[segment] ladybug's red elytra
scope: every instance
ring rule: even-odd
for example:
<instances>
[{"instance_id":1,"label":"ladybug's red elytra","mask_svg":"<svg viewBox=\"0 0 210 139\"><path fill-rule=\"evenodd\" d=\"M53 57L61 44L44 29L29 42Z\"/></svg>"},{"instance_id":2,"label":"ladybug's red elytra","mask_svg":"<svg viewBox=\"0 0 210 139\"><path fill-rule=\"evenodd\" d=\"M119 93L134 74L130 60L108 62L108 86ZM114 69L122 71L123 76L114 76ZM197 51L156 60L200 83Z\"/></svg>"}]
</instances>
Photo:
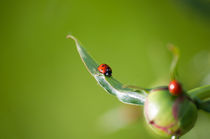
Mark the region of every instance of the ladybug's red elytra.
<instances>
[{"instance_id":1,"label":"ladybug's red elytra","mask_svg":"<svg viewBox=\"0 0 210 139\"><path fill-rule=\"evenodd\" d=\"M99 65L97 69L98 69L98 71L106 76L111 77L112 73L112 69L106 64L103 64Z\"/></svg>"},{"instance_id":2,"label":"ladybug's red elytra","mask_svg":"<svg viewBox=\"0 0 210 139\"><path fill-rule=\"evenodd\" d=\"M168 88L170 93L173 95L177 96L181 94L182 92L182 88L180 83L176 80L172 80L169 85Z\"/></svg>"}]
</instances>

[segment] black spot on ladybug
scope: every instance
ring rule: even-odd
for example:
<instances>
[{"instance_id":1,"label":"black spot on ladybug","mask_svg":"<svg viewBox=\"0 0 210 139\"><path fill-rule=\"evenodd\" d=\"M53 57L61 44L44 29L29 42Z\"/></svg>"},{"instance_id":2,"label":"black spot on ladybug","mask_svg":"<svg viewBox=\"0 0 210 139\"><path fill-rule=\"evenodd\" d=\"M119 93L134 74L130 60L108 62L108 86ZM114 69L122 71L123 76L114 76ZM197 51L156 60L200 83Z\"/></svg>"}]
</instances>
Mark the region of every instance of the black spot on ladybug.
<instances>
[{"instance_id":1,"label":"black spot on ladybug","mask_svg":"<svg viewBox=\"0 0 210 139\"><path fill-rule=\"evenodd\" d=\"M112 71L108 71L104 74L106 74L106 76L111 77L112 73Z\"/></svg>"},{"instance_id":2,"label":"black spot on ladybug","mask_svg":"<svg viewBox=\"0 0 210 139\"><path fill-rule=\"evenodd\" d=\"M111 77L112 73L111 75L111 72L107 72L106 71L105 76Z\"/></svg>"}]
</instances>

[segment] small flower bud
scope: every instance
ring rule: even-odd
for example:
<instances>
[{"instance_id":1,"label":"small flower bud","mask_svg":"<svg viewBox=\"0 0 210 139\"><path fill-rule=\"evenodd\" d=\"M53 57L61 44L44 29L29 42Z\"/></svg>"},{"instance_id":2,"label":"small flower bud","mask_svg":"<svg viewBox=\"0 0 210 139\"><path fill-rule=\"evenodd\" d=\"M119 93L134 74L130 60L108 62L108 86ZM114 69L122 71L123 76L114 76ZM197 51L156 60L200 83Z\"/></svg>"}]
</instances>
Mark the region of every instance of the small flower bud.
<instances>
[{"instance_id":1,"label":"small flower bud","mask_svg":"<svg viewBox=\"0 0 210 139\"><path fill-rule=\"evenodd\" d=\"M174 135L179 136L183 135L191 129L196 121L197 117L197 108L193 101L184 93L181 93L183 94L177 96L171 95L168 89L168 87L163 87L161 88L153 89L149 94L146 100L144 107L144 114L147 122L151 129L160 135L170 137Z\"/></svg>"}]
</instances>

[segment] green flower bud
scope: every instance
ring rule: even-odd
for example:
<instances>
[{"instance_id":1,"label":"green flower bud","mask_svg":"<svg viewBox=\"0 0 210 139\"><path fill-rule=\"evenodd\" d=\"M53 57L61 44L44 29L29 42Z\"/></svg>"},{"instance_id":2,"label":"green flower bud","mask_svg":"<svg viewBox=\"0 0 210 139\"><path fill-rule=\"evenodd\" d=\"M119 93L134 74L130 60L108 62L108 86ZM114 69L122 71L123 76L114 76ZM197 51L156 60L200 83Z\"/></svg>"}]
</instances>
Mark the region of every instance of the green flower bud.
<instances>
[{"instance_id":1,"label":"green flower bud","mask_svg":"<svg viewBox=\"0 0 210 139\"><path fill-rule=\"evenodd\" d=\"M179 136L183 135L191 129L192 129L196 121L197 117L197 108L196 106L190 97L185 93L181 94L183 95L175 96L171 95L168 89L168 87L160 87L162 88L153 89L149 94L146 100L144 107L144 114L147 122L153 131L154 131L160 135L170 137L174 135Z\"/></svg>"}]
</instances>

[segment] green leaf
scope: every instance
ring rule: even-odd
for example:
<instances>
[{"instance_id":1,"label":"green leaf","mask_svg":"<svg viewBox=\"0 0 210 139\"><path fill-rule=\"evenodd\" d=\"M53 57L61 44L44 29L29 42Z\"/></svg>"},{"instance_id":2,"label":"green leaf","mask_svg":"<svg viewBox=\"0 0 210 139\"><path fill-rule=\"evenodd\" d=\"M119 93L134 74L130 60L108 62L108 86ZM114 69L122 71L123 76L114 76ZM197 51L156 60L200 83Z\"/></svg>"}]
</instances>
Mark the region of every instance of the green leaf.
<instances>
[{"instance_id":1,"label":"green leaf","mask_svg":"<svg viewBox=\"0 0 210 139\"><path fill-rule=\"evenodd\" d=\"M190 90L187 92L195 102L198 108L199 109L203 110L207 112L210 112L210 100L207 99L210 99L210 85L206 85L208 86L204 86L200 87Z\"/></svg>"},{"instance_id":2,"label":"green leaf","mask_svg":"<svg viewBox=\"0 0 210 139\"><path fill-rule=\"evenodd\" d=\"M210 100L206 100L204 101L197 99L196 102L198 109L201 109L207 112L210 112Z\"/></svg>"},{"instance_id":3,"label":"green leaf","mask_svg":"<svg viewBox=\"0 0 210 139\"><path fill-rule=\"evenodd\" d=\"M74 36L68 35L67 38L70 38L74 40L75 41L78 52L83 62L88 70L91 74L96 80L102 88L103 88L109 93L115 96L122 102L127 104L142 105L144 104L147 94L147 90L145 89L135 89L123 86L122 84L113 77L107 77L100 73L97 69L98 65L99 66L87 52L81 45L81 44Z\"/></svg>"},{"instance_id":4,"label":"green leaf","mask_svg":"<svg viewBox=\"0 0 210 139\"><path fill-rule=\"evenodd\" d=\"M190 98L196 99L197 98L203 100L209 98L210 98L210 85L206 85L206 86L199 87L188 91L186 92L192 97Z\"/></svg>"}]
</instances>

